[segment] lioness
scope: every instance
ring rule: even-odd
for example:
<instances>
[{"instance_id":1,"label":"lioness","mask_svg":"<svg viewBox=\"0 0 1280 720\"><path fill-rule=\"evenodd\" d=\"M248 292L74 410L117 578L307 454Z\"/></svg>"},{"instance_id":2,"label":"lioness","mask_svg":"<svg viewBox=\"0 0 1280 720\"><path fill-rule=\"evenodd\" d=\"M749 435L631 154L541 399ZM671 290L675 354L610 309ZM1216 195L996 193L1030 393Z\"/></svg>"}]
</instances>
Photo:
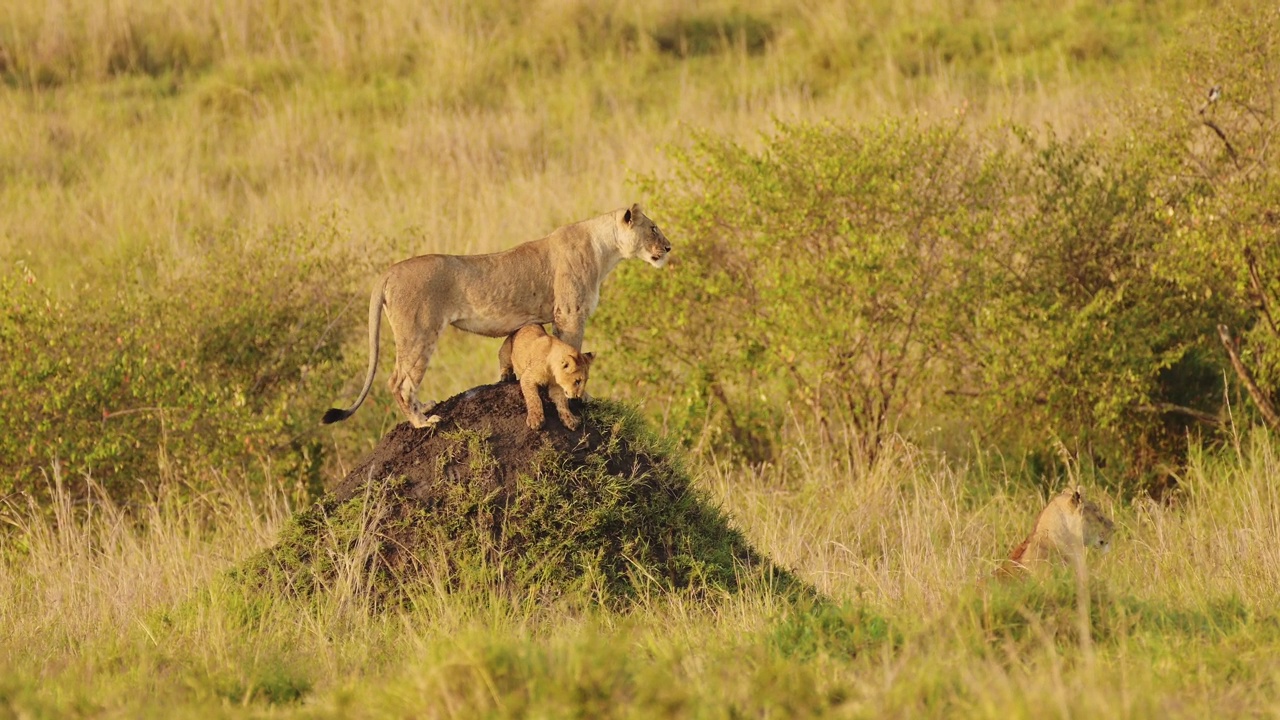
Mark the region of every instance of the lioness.
<instances>
[{"instance_id":1,"label":"lioness","mask_svg":"<svg viewBox=\"0 0 1280 720\"><path fill-rule=\"evenodd\" d=\"M489 337L504 337L526 325L553 322L557 336L576 350L581 350L586 321L598 306L601 283L621 259L639 258L658 268L665 266L672 245L637 204L556 229L546 236L498 253L468 256L434 254L415 257L393 265L376 281L371 295L369 313L370 361L365 383L354 405L347 409L330 408L322 417L325 424L347 419L359 408L371 389L377 365L381 313L384 307L396 342L396 363L388 385L402 412L416 428L428 425L426 413L435 403L420 403L415 396L439 337L447 325Z\"/></svg>"},{"instance_id":2,"label":"lioness","mask_svg":"<svg viewBox=\"0 0 1280 720\"><path fill-rule=\"evenodd\" d=\"M501 380L506 381L518 378L526 405L528 426L534 430L540 430L546 420L538 388L545 386L564 426L570 430L576 430L580 422L568 408L568 399L584 398L590 365L594 359L594 353L580 353L567 343L549 335L541 325L524 326L507 337L499 352Z\"/></svg>"},{"instance_id":3,"label":"lioness","mask_svg":"<svg viewBox=\"0 0 1280 720\"><path fill-rule=\"evenodd\" d=\"M1109 549L1115 525L1095 503L1083 498L1079 488L1068 488L1051 500L1037 518L1033 531L1022 543L1015 548L997 573L1003 576L1013 576L1045 566L1055 560L1064 561L1074 567L1083 565L1086 548L1096 548L1105 554Z\"/></svg>"}]
</instances>

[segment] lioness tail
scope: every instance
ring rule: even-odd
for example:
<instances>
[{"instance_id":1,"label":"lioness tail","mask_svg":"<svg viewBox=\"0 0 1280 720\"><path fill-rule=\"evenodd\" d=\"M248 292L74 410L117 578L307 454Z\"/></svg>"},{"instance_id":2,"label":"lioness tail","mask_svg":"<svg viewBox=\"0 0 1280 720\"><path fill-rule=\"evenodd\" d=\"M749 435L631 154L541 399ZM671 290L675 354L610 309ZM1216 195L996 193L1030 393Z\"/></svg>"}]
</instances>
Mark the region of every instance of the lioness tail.
<instances>
[{"instance_id":1,"label":"lioness tail","mask_svg":"<svg viewBox=\"0 0 1280 720\"><path fill-rule=\"evenodd\" d=\"M326 411L322 418L322 424L329 424L344 420L353 415L369 394L375 377L379 353L379 344L381 316L386 280L385 274L377 283L372 290L369 309L369 347L370 361L364 385L355 403L349 409L332 408Z\"/></svg>"}]
</instances>

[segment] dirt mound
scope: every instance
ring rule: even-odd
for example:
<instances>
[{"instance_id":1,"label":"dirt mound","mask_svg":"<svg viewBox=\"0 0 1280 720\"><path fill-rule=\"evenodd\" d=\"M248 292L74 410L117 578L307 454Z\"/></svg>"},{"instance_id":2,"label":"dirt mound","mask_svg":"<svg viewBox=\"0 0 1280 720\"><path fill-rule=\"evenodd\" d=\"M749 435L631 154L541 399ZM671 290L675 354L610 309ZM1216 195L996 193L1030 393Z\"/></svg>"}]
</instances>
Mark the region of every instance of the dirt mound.
<instances>
[{"instance_id":1,"label":"dirt mound","mask_svg":"<svg viewBox=\"0 0 1280 720\"><path fill-rule=\"evenodd\" d=\"M719 510L694 489L671 448L652 434L632 411L618 403L596 400L574 410L586 415L579 431L567 431L548 402L546 426L531 432L518 383L477 386L440 404L432 411L443 419L434 429L414 429L405 422L395 428L331 493L288 523L276 545L249 562L239 573L258 584L306 594L347 582L377 604L411 601L416 594L471 583L499 584L526 596L585 592L594 600L615 604L654 589L699 593L734 592L753 579L781 591L800 587L795 579L755 552Z\"/></svg>"}]
</instances>

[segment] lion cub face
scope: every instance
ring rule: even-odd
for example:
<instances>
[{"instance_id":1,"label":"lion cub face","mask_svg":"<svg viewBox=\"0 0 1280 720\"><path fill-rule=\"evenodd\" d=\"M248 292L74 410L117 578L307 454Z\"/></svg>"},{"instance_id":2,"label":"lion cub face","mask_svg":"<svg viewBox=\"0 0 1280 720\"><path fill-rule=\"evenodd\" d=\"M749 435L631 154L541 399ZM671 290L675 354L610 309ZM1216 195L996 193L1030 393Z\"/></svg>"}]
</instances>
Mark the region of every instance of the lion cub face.
<instances>
[{"instance_id":1,"label":"lion cub face","mask_svg":"<svg viewBox=\"0 0 1280 720\"><path fill-rule=\"evenodd\" d=\"M589 374L589 368L594 357L594 353L578 353L570 346L564 343L554 343L548 359L548 363L555 381L569 399L578 399L584 397Z\"/></svg>"},{"instance_id":2,"label":"lion cub face","mask_svg":"<svg viewBox=\"0 0 1280 720\"><path fill-rule=\"evenodd\" d=\"M667 262L671 248L671 244L662 232L643 212L638 204L634 205L623 213L619 238L619 244L624 256L643 260L657 268L662 268Z\"/></svg>"}]
</instances>

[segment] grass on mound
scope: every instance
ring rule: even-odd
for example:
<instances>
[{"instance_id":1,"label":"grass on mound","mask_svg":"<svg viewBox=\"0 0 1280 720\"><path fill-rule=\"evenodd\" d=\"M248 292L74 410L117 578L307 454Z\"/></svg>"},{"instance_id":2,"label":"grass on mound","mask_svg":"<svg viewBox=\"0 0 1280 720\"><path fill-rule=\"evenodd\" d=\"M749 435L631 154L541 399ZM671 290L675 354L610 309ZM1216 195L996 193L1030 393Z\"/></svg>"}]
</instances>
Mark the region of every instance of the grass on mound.
<instances>
[{"instance_id":1,"label":"grass on mound","mask_svg":"<svg viewBox=\"0 0 1280 720\"><path fill-rule=\"evenodd\" d=\"M528 431L517 384L478 387L436 407L444 420L433 432L399 425L341 485L287 523L275 545L250 560L233 574L257 588L299 596L341 590L366 599L375 607L412 604L415 598L457 588L495 586L516 597L544 600L576 595L607 606L625 605L653 592L674 591L707 598L736 592L748 585L785 593L808 592L793 575L759 554L703 494L691 486L690 476L672 448L656 437L630 408L614 402L593 399L586 407L584 427L575 433L562 428L550 407L544 431Z\"/></svg>"}]
</instances>

